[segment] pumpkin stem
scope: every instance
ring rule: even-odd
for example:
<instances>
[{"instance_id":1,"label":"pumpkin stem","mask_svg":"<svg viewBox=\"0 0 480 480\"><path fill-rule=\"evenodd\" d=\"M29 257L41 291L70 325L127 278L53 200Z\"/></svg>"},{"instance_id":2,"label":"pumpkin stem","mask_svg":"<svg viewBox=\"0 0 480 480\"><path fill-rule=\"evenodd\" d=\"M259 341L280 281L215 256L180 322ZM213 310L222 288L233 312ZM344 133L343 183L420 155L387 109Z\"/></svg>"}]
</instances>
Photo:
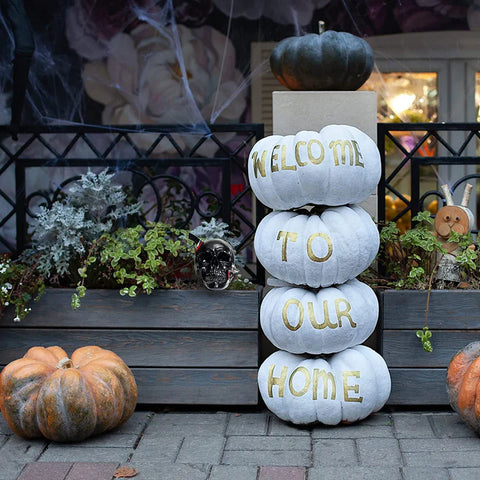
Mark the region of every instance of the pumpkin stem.
<instances>
[{"instance_id":1,"label":"pumpkin stem","mask_svg":"<svg viewBox=\"0 0 480 480\"><path fill-rule=\"evenodd\" d=\"M325 21L321 20L318 22L318 26L319 34L320 34L324 33L326 29L326 25Z\"/></svg>"},{"instance_id":2,"label":"pumpkin stem","mask_svg":"<svg viewBox=\"0 0 480 480\"><path fill-rule=\"evenodd\" d=\"M64 369L73 368L74 366L72 360L67 357L66 357L62 359L57 363L57 368L60 369Z\"/></svg>"}]
</instances>

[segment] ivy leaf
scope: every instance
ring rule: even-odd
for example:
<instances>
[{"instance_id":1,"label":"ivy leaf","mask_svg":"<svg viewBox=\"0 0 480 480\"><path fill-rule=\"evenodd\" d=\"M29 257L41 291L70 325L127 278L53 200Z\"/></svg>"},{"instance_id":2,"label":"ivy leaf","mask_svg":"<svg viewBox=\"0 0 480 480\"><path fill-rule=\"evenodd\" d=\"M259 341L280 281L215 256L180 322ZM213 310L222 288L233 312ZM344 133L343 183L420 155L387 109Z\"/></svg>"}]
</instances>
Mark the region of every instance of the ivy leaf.
<instances>
[{"instance_id":1,"label":"ivy leaf","mask_svg":"<svg viewBox=\"0 0 480 480\"><path fill-rule=\"evenodd\" d=\"M428 327L428 325L421 330L416 331L416 336L421 339L422 346L424 350L425 351L429 353L433 352L433 347L431 341L429 340L432 336L432 334Z\"/></svg>"}]
</instances>

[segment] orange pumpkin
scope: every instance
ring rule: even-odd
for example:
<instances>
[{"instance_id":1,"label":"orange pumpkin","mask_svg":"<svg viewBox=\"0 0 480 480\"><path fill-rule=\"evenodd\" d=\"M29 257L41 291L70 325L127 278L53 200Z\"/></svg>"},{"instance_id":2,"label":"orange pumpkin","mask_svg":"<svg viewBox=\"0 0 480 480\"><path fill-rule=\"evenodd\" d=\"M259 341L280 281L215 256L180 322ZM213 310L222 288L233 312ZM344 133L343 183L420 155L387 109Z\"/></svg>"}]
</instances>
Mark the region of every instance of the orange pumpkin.
<instances>
[{"instance_id":1,"label":"orange pumpkin","mask_svg":"<svg viewBox=\"0 0 480 480\"><path fill-rule=\"evenodd\" d=\"M404 233L411 228L411 210L409 210L399 218L396 223L401 233ZM397 214L404 210L408 205L400 198L396 198L394 202L394 207ZM412 200L410 196L406 194L402 195L409 201Z\"/></svg>"},{"instance_id":2,"label":"orange pumpkin","mask_svg":"<svg viewBox=\"0 0 480 480\"><path fill-rule=\"evenodd\" d=\"M393 199L390 195L385 195L385 220L388 221L392 221L396 214L396 206Z\"/></svg>"},{"instance_id":3,"label":"orange pumpkin","mask_svg":"<svg viewBox=\"0 0 480 480\"><path fill-rule=\"evenodd\" d=\"M434 215L437 213L438 209L438 200L434 200L429 203L427 208L429 212L433 215Z\"/></svg>"},{"instance_id":4,"label":"orange pumpkin","mask_svg":"<svg viewBox=\"0 0 480 480\"><path fill-rule=\"evenodd\" d=\"M22 437L33 438L42 436L58 442L66 442L81 441L88 437L111 429L123 423L133 414L137 399L137 389L134 377L127 365L114 353L96 346L88 346L77 349L69 359L65 351L59 347L31 347L23 358L13 361L4 368L0 376L0 409L13 432Z\"/></svg>"},{"instance_id":5,"label":"orange pumpkin","mask_svg":"<svg viewBox=\"0 0 480 480\"><path fill-rule=\"evenodd\" d=\"M450 362L447 374L447 388L451 406L470 427L480 433L480 385L479 381L480 375L480 342L474 342L469 344L456 354Z\"/></svg>"}]
</instances>

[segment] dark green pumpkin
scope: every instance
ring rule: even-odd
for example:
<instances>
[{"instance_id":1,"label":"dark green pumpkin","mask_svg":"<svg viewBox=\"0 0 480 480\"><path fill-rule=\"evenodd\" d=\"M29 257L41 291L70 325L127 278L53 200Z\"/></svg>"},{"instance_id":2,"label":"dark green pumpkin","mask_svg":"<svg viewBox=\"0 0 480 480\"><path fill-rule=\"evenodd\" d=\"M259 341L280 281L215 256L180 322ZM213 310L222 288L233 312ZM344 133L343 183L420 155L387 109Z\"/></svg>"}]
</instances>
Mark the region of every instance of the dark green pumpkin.
<instances>
[{"instance_id":1,"label":"dark green pumpkin","mask_svg":"<svg viewBox=\"0 0 480 480\"><path fill-rule=\"evenodd\" d=\"M271 70L281 84L292 90L356 90L362 86L369 77L374 65L374 56L371 48L367 42L361 38L346 32L327 31L319 34L309 34L299 37L289 37L279 42L272 51L270 58Z\"/></svg>"}]
</instances>

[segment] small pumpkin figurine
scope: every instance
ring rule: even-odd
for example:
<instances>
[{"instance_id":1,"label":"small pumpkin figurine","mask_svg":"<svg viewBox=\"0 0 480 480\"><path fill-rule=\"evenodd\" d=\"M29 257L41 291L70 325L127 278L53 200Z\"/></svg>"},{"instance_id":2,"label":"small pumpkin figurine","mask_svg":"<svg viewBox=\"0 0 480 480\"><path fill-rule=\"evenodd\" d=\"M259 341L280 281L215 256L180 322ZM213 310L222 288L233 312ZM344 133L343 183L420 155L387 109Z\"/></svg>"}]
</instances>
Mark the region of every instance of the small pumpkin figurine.
<instances>
[{"instance_id":1,"label":"small pumpkin figurine","mask_svg":"<svg viewBox=\"0 0 480 480\"><path fill-rule=\"evenodd\" d=\"M455 355L451 361L448 368L446 381L450 404L455 411L459 414L463 421L480 435L480 402L479 389L480 367L480 342L472 342L466 346Z\"/></svg>"},{"instance_id":2,"label":"small pumpkin figurine","mask_svg":"<svg viewBox=\"0 0 480 480\"><path fill-rule=\"evenodd\" d=\"M13 432L24 438L44 437L57 442L77 442L111 429L123 423L133 414L137 399L137 389L134 377L127 365L114 353L96 346L88 346L77 349L72 355L70 359L62 348L55 346L45 348L36 346L29 349L25 356L8 364L3 370L0 376L0 409Z\"/></svg>"},{"instance_id":3,"label":"small pumpkin figurine","mask_svg":"<svg viewBox=\"0 0 480 480\"><path fill-rule=\"evenodd\" d=\"M279 42L272 51L270 57L270 64L272 72L280 83L291 90L326 90L337 91L356 90L364 84L371 74L374 64L374 57L371 47L366 41L359 37L346 32L324 31L325 26L324 22L319 22L319 34L309 34L299 37L288 37Z\"/></svg>"}]
</instances>

